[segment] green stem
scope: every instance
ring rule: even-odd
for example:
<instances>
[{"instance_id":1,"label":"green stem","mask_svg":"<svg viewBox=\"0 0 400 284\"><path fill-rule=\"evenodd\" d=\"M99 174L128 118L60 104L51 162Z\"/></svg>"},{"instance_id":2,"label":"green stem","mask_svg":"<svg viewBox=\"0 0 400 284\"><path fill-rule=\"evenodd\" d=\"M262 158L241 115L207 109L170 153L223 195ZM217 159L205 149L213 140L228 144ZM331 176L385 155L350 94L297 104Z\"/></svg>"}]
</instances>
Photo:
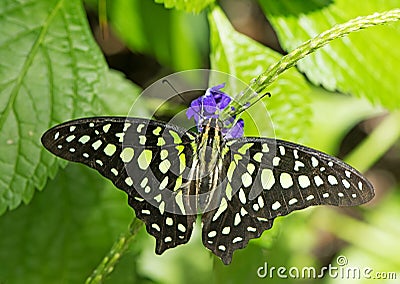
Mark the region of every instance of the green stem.
<instances>
[{"instance_id":1,"label":"green stem","mask_svg":"<svg viewBox=\"0 0 400 284\"><path fill-rule=\"evenodd\" d=\"M116 264L122 256L128 249L130 244L134 239L139 229L143 226L143 222L136 218L131 223L129 231L119 237L119 238L114 244L109 253L105 256L101 262L93 272L87 279L85 283L88 284L102 283L107 276L112 272Z\"/></svg>"},{"instance_id":2,"label":"green stem","mask_svg":"<svg viewBox=\"0 0 400 284\"><path fill-rule=\"evenodd\" d=\"M107 39L108 34L107 33L108 29L107 28L108 23L107 18L107 7L106 0L99 0L98 3L98 8L99 22L102 35L103 39Z\"/></svg>"},{"instance_id":3,"label":"green stem","mask_svg":"<svg viewBox=\"0 0 400 284\"><path fill-rule=\"evenodd\" d=\"M320 230L330 232L339 238L348 242L354 246L359 248L364 252L368 252L382 259L388 265L394 265L400 268L400 262L398 256L400 254L400 250L398 244L398 236L389 230L383 230L380 228L366 223L341 213L333 209L325 208L313 216L312 223L313 225ZM329 220L329 222L323 221L324 220ZM373 245L371 242L373 239Z\"/></svg>"},{"instance_id":4,"label":"green stem","mask_svg":"<svg viewBox=\"0 0 400 284\"><path fill-rule=\"evenodd\" d=\"M387 152L390 147L400 138L400 111L396 111L389 114L369 136L354 150L345 158L346 162L355 167L361 171L364 171L371 167L383 154Z\"/></svg>"},{"instance_id":5,"label":"green stem","mask_svg":"<svg viewBox=\"0 0 400 284\"><path fill-rule=\"evenodd\" d=\"M336 25L330 29L305 42L297 48L281 58L279 61L269 67L266 71L256 78L253 79L250 84L241 94L240 102L233 102L229 105L236 109L233 111L227 110L224 116L228 117L235 113L239 113L255 103L269 93L267 93L266 89L270 84L276 80L279 75L296 64L300 60L306 56L334 40L345 36L350 33L378 25L382 25L390 22L394 22L400 20L400 9L394 9L380 13L375 13L371 15L358 17L345 23Z\"/></svg>"}]
</instances>

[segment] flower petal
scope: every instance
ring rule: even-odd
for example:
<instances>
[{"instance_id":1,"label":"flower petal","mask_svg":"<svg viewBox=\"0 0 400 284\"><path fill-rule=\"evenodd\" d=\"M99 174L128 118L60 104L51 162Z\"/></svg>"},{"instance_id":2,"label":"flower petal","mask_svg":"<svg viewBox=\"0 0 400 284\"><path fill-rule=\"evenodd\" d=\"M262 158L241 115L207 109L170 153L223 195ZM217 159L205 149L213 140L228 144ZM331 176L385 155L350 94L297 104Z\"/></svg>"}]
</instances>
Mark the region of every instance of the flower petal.
<instances>
[{"instance_id":1,"label":"flower petal","mask_svg":"<svg viewBox=\"0 0 400 284\"><path fill-rule=\"evenodd\" d=\"M190 106L186 112L188 119L193 117L196 123L198 131L202 131L204 121L205 121L211 118L219 118L220 111L228 106L232 99L229 95L219 90L225 87L225 83L218 85L207 89L204 95L196 99L191 102ZM244 132L244 122L241 118L232 125L235 120L235 117L231 117L226 121L224 122L224 126L222 130L222 134L227 138L238 138L243 136Z\"/></svg>"},{"instance_id":2,"label":"flower petal","mask_svg":"<svg viewBox=\"0 0 400 284\"><path fill-rule=\"evenodd\" d=\"M226 83L225 82L221 84L213 87L209 88L210 92L217 92L221 89L225 87Z\"/></svg>"},{"instance_id":3,"label":"flower petal","mask_svg":"<svg viewBox=\"0 0 400 284\"><path fill-rule=\"evenodd\" d=\"M225 94L222 96L221 97L219 104L219 108L222 109L226 108L227 105L231 102L231 98L227 95Z\"/></svg>"},{"instance_id":4,"label":"flower petal","mask_svg":"<svg viewBox=\"0 0 400 284\"><path fill-rule=\"evenodd\" d=\"M213 95L212 94L208 96L204 96L203 99L202 103L205 113L202 115L206 116L209 114L214 114L218 109L217 104Z\"/></svg>"},{"instance_id":5,"label":"flower petal","mask_svg":"<svg viewBox=\"0 0 400 284\"><path fill-rule=\"evenodd\" d=\"M223 132L224 135L224 129L225 131L225 138L229 139L232 138L239 138L243 136L244 134L244 123L243 119L239 119L231 128L224 128L222 132Z\"/></svg>"}]
</instances>

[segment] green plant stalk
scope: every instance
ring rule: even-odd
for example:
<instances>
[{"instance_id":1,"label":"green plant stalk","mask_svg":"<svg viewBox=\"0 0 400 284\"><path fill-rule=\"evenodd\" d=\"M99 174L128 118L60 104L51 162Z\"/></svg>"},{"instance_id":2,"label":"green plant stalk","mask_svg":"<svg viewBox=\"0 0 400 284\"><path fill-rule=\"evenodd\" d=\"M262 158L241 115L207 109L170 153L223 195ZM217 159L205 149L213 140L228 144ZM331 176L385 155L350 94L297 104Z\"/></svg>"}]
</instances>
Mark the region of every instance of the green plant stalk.
<instances>
[{"instance_id":1,"label":"green plant stalk","mask_svg":"<svg viewBox=\"0 0 400 284\"><path fill-rule=\"evenodd\" d=\"M355 167L360 171L364 171L371 167L394 143L400 139L400 111L396 111L389 114L374 130L365 140L344 159L346 162Z\"/></svg>"},{"instance_id":2,"label":"green plant stalk","mask_svg":"<svg viewBox=\"0 0 400 284\"><path fill-rule=\"evenodd\" d=\"M333 40L346 36L351 33L374 26L381 25L400 20L400 9L394 9L380 13L375 13L371 15L358 17L345 23L336 25L330 29L305 42L288 54L282 57L279 61L272 65L262 74L252 80L247 88L240 95L240 102L234 101L229 105L235 108L233 112L228 106L226 113L222 113L224 117L229 117L236 113L242 112L268 94L266 88L277 79L279 75L296 64L300 60L306 56L329 43Z\"/></svg>"},{"instance_id":3,"label":"green plant stalk","mask_svg":"<svg viewBox=\"0 0 400 284\"><path fill-rule=\"evenodd\" d=\"M106 0L99 0L98 3L98 8L99 22L102 35L103 39L107 39L108 33L107 34L108 29L107 12L107 5Z\"/></svg>"},{"instance_id":4,"label":"green plant stalk","mask_svg":"<svg viewBox=\"0 0 400 284\"><path fill-rule=\"evenodd\" d=\"M97 267L93 272L87 279L85 283L88 284L102 283L107 276L113 271L115 266L119 260L128 249L131 243L140 229L143 225L143 222L136 218L132 222L128 231L124 234L120 236L113 246L109 252L103 259Z\"/></svg>"},{"instance_id":5,"label":"green plant stalk","mask_svg":"<svg viewBox=\"0 0 400 284\"><path fill-rule=\"evenodd\" d=\"M339 238L348 242L354 246L379 257L384 260L400 268L400 262L398 256L400 254L400 250L398 244L398 237L392 232L382 230L352 217L340 213L336 210L328 208L325 208L317 214L313 214L312 223L318 229L330 232ZM321 220L329 220L329 222L321 222ZM372 245L370 240L374 240Z\"/></svg>"}]
</instances>

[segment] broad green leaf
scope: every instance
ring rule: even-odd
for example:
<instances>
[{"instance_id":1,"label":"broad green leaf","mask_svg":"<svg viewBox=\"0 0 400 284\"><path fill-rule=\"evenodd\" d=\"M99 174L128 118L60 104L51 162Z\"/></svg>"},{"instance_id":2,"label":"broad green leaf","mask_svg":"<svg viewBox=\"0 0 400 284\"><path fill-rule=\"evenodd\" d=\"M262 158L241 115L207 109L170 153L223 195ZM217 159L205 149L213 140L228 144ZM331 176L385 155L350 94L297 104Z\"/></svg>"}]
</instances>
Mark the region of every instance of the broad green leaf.
<instances>
[{"instance_id":1,"label":"broad green leaf","mask_svg":"<svg viewBox=\"0 0 400 284\"><path fill-rule=\"evenodd\" d=\"M203 60L206 56L207 48L207 27L204 14L198 15L194 15L174 10L167 10L162 6L151 1L131 0L114 0L109 3L110 15L110 23L118 35L133 52L139 52L154 56L162 65L168 66L176 70L185 70L195 68L201 68Z\"/></svg>"},{"instance_id":2,"label":"broad green leaf","mask_svg":"<svg viewBox=\"0 0 400 284\"><path fill-rule=\"evenodd\" d=\"M0 218L0 231L2 232L0 240L0 282L9 283L83 283L106 253L121 232L126 231L133 217L133 212L127 203L127 197L125 193L116 189L110 182L99 176L97 172L81 165L72 164L59 173L56 178L48 183L44 191L36 194L29 205L22 206L16 210L7 213ZM120 271L125 275L126 281L131 283L136 276L134 266L129 267L125 266L125 271Z\"/></svg>"},{"instance_id":3,"label":"broad green leaf","mask_svg":"<svg viewBox=\"0 0 400 284\"><path fill-rule=\"evenodd\" d=\"M23 200L26 204L31 200L35 188L42 189L48 176L54 177L59 163L64 164L48 153L41 145L40 138L46 129L69 119L93 115L105 115L102 107L112 113L116 112L120 109L116 103L107 104L118 96L122 105L128 101L132 103L134 98L129 99L129 94L122 95L117 93L124 87L115 88L99 99L98 95L121 80L107 72L107 66L102 55L93 39L80 1L50 1L40 0L15 2L10 0L5 0L0 3L0 23L3 32L0 41L0 155L0 168L2 172L0 179L0 215L8 208L14 210Z\"/></svg>"},{"instance_id":4,"label":"broad green leaf","mask_svg":"<svg viewBox=\"0 0 400 284\"><path fill-rule=\"evenodd\" d=\"M157 3L163 3L166 9L167 8L174 8L178 10L182 10L188 12L198 13L204 9L210 4L216 1L214 0L194 0L190 1L184 0L153 0Z\"/></svg>"},{"instance_id":5,"label":"broad green leaf","mask_svg":"<svg viewBox=\"0 0 400 284\"><path fill-rule=\"evenodd\" d=\"M395 47L400 44L400 23L396 23L385 26L376 27L354 33L344 38L336 40L305 58L298 63L298 68L316 85L321 85L330 91L338 90L344 93L349 93L359 97L365 97L374 103L378 103L390 109L398 108L400 104L400 96L398 92L400 85L397 74L400 67L400 59ZM362 2L355 0L317 1L307 1L287 0L281 1L261 0L260 3L266 15L276 31L281 44L285 50L290 51L294 49L303 42L330 28L336 24L343 23L358 16L363 16L400 7L400 0L389 0L383 1L367 0Z\"/></svg>"},{"instance_id":6,"label":"broad green leaf","mask_svg":"<svg viewBox=\"0 0 400 284\"><path fill-rule=\"evenodd\" d=\"M114 70L109 70L106 75L106 84L104 84L104 88L100 90L98 96L101 102L103 114L119 116L132 115L141 117L147 115L147 111L146 107L140 108L136 108L131 111L131 107L134 102L141 92L141 89L130 81L127 80L122 73Z\"/></svg>"},{"instance_id":7,"label":"broad green leaf","mask_svg":"<svg viewBox=\"0 0 400 284\"><path fill-rule=\"evenodd\" d=\"M2 28L2 35L0 39L0 52L1 56L0 69L0 165L2 173L0 180L0 214L7 208L13 209L19 205L22 199L26 204L33 197L35 187L42 188L48 175L54 176L56 169L56 159L46 153L40 142L40 137L47 127L70 118L92 113L99 109L96 94L106 71L106 65L91 36L81 2L77 0L69 1L47 1L43 0L21 1L3 0L0 5L0 24Z\"/></svg>"},{"instance_id":8,"label":"broad green leaf","mask_svg":"<svg viewBox=\"0 0 400 284\"><path fill-rule=\"evenodd\" d=\"M249 83L251 79L256 77L270 65L280 59L281 55L240 33L235 31L220 9L216 8L209 14L209 18L211 33L211 63L212 69L228 73L236 77L245 82ZM303 76L296 69L291 69L286 72L274 83L270 86L268 90L272 95L272 97L263 99L273 123L277 137L298 141L300 138L306 140L306 130L311 118L311 112L309 104L309 88ZM271 136L271 129L267 129L270 125L262 114L267 110L258 102L248 110L250 114L256 122L257 126L262 134ZM245 127L247 135L258 135L251 128ZM214 86L223 82L213 82ZM242 90L234 90L237 92Z\"/></svg>"}]
</instances>

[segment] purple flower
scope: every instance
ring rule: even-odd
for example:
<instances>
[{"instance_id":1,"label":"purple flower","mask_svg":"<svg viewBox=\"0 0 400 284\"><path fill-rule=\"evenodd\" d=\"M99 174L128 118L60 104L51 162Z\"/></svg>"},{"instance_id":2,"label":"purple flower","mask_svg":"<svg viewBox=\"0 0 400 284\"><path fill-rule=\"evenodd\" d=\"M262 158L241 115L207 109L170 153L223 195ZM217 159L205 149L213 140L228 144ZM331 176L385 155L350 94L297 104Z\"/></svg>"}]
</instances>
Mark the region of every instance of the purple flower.
<instances>
[{"instance_id":1,"label":"purple flower","mask_svg":"<svg viewBox=\"0 0 400 284\"><path fill-rule=\"evenodd\" d=\"M244 123L243 119L238 119L231 128L225 128L225 126L222 130L222 132L225 136L225 138L238 138L243 137L244 133ZM233 123L234 119L232 116L230 120L231 120Z\"/></svg>"},{"instance_id":2,"label":"purple flower","mask_svg":"<svg viewBox=\"0 0 400 284\"><path fill-rule=\"evenodd\" d=\"M188 119L193 117L196 123L198 130L202 132L202 125L204 121L210 118L218 118L221 111L228 106L231 101L231 97L225 93L219 90L225 87L225 83L218 85L207 89L204 95L192 101L190 106L186 113ZM235 117L230 117L226 122L222 130L222 134L227 138L238 138L243 136L244 130L244 122L241 118L235 122ZM234 123L231 127L227 127L233 123Z\"/></svg>"}]
</instances>

